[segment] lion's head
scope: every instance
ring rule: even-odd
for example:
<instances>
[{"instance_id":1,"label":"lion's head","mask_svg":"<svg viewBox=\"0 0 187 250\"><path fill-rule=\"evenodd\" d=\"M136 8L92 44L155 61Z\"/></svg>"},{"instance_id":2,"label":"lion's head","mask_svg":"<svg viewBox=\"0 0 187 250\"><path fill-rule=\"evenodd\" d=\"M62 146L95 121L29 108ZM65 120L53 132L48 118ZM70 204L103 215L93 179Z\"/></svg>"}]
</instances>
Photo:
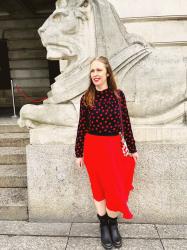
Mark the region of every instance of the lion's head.
<instances>
[{"instance_id":1,"label":"lion's head","mask_svg":"<svg viewBox=\"0 0 187 250\"><path fill-rule=\"evenodd\" d=\"M56 9L39 29L38 31L44 46L47 50L47 59L52 60L67 60L69 65L76 62L81 62L86 59L90 46L89 42L89 38L87 36L90 25L89 19L90 15L90 5L89 0L71 0L67 1L60 0L56 2ZM95 29L92 27L93 31Z\"/></svg>"}]
</instances>

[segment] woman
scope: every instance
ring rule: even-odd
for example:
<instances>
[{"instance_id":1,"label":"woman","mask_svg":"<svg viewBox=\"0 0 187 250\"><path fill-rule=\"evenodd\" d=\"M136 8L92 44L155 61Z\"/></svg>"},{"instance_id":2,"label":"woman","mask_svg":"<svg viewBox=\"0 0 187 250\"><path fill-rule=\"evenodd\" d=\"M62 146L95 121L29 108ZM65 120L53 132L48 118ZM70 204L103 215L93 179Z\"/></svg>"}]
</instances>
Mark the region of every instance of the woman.
<instances>
[{"instance_id":1,"label":"woman","mask_svg":"<svg viewBox=\"0 0 187 250\"><path fill-rule=\"evenodd\" d=\"M133 188L132 184L134 169L138 156L127 109L125 96L122 90L118 90L109 61L106 57L101 56L92 60L90 67L90 84L87 90L80 100L80 113L75 146L75 150L76 162L79 167L85 164L89 177L94 201L97 212L97 216L100 222L101 242L105 249L111 249L112 246L121 247L122 241L118 228L117 218L119 212L123 212L123 218L129 219L133 216L127 205L129 193ZM124 135L130 154L124 157L121 146L121 140L119 132L122 131L121 127L120 112L118 98L120 101L122 116L122 124L124 131Z\"/></svg>"}]
</instances>

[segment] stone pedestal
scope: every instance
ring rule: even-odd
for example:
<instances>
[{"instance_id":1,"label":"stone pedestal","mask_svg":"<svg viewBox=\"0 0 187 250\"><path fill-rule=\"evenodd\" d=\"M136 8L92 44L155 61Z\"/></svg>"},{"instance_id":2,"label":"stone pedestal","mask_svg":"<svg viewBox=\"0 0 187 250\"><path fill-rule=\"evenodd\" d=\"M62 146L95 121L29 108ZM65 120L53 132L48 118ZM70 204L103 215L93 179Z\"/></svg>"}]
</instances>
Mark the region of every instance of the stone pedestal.
<instances>
[{"instance_id":1,"label":"stone pedestal","mask_svg":"<svg viewBox=\"0 0 187 250\"><path fill-rule=\"evenodd\" d=\"M74 144L67 145L63 144L50 144L49 139L47 144L36 144L38 140L34 140L31 135L32 145L27 145L28 191L29 215L29 221L58 222L93 222L97 221L95 208L93 203L89 180L85 166L84 168L76 167L74 153ZM165 223L170 224L187 223L187 173L186 169L187 163L187 141L179 142L175 139L175 143L169 141L169 132L165 131L161 137L160 142L149 141L136 143L139 155L134 178L134 190L130 195L129 205L134 213L134 219L129 222L154 223ZM174 129L170 129L170 135L183 136ZM187 133L185 133L185 126L183 129L184 140ZM164 140L163 135L168 135L168 140ZM159 134L156 129L155 140ZM135 139L138 131L135 127ZM119 219L124 222L123 218ZM139 131L144 131L140 128ZM40 135L42 136L41 130Z\"/></svg>"}]
</instances>

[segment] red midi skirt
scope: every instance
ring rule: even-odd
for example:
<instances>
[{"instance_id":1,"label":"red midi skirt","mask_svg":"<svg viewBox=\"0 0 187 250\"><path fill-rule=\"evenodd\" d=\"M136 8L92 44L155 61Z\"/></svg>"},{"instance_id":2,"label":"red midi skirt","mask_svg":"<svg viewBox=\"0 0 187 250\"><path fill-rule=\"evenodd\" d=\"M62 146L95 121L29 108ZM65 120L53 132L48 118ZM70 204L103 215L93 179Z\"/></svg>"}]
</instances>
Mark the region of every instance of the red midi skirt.
<instances>
[{"instance_id":1,"label":"red midi skirt","mask_svg":"<svg viewBox=\"0 0 187 250\"><path fill-rule=\"evenodd\" d=\"M121 140L120 135L109 136L93 135L86 132L84 143L84 161L88 174L92 191L93 197L96 201L106 200L106 207L110 210L123 213L123 218L128 219L132 219L133 215L128 207L128 202L129 192L133 189L133 185L132 185L135 166L135 161L133 157L129 156L124 156L122 152L121 145Z\"/></svg>"}]
</instances>

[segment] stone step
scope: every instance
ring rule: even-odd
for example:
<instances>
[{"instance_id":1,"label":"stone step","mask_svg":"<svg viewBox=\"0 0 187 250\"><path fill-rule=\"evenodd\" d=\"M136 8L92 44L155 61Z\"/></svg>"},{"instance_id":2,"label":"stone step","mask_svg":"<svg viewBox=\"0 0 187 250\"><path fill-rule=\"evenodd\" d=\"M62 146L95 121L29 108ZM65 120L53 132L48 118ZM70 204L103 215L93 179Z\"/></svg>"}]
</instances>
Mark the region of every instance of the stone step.
<instances>
[{"instance_id":1,"label":"stone step","mask_svg":"<svg viewBox=\"0 0 187 250\"><path fill-rule=\"evenodd\" d=\"M30 59L32 60L23 60L9 61L10 67L12 69L16 69L14 68L20 69L24 68L24 69L28 68L29 69L41 68L45 68L48 69L48 61L46 60L34 60Z\"/></svg>"},{"instance_id":2,"label":"stone step","mask_svg":"<svg viewBox=\"0 0 187 250\"><path fill-rule=\"evenodd\" d=\"M30 50L26 49L27 50L19 51L20 50L16 51L9 51L9 59L12 60L29 59L45 59L46 57L46 53L44 49L32 50L31 48Z\"/></svg>"},{"instance_id":3,"label":"stone step","mask_svg":"<svg viewBox=\"0 0 187 250\"><path fill-rule=\"evenodd\" d=\"M0 161L1 165L18 164L25 164L26 162L26 151L25 147L0 147Z\"/></svg>"},{"instance_id":4,"label":"stone step","mask_svg":"<svg viewBox=\"0 0 187 250\"><path fill-rule=\"evenodd\" d=\"M0 188L4 187L8 188L9 187L27 187L27 176L26 165L0 165Z\"/></svg>"},{"instance_id":5,"label":"stone step","mask_svg":"<svg viewBox=\"0 0 187 250\"><path fill-rule=\"evenodd\" d=\"M38 39L32 39L34 40L28 39L30 40L23 40L19 41L21 40L8 41L8 46L9 50L22 49L28 49L41 48L42 46L42 44L40 40Z\"/></svg>"},{"instance_id":6,"label":"stone step","mask_svg":"<svg viewBox=\"0 0 187 250\"><path fill-rule=\"evenodd\" d=\"M14 80L14 84L15 82L19 88L19 85L27 95L34 97L39 97L43 95L47 95L45 94L50 90L50 86L49 81L48 79L43 79L43 82L42 79L18 79L20 80L16 79L18 80ZM3 98L9 98L12 103L12 95L11 90L0 90L0 99ZM22 97L23 97L22 92L21 94L17 92L17 90L15 87L14 92L15 98ZM26 86L28 82L28 85L31 84L32 80L33 81L35 82L35 86L31 87ZM37 83L41 85L37 87ZM15 100L16 102L16 99Z\"/></svg>"},{"instance_id":7,"label":"stone step","mask_svg":"<svg viewBox=\"0 0 187 250\"><path fill-rule=\"evenodd\" d=\"M27 206L27 199L28 201L27 194L27 189L25 188L0 188L0 220L26 220L28 219Z\"/></svg>"},{"instance_id":8,"label":"stone step","mask_svg":"<svg viewBox=\"0 0 187 250\"><path fill-rule=\"evenodd\" d=\"M40 78L38 79L45 78L43 79L49 78L49 70L47 69L13 69L15 70L11 70L11 77L15 79L30 79L28 78L32 79L37 78L35 79ZM33 87L32 84L31 86L27 86L29 87Z\"/></svg>"},{"instance_id":9,"label":"stone step","mask_svg":"<svg viewBox=\"0 0 187 250\"><path fill-rule=\"evenodd\" d=\"M46 78L40 78L36 79L38 78L32 79L14 79L14 84L15 84L20 87L23 88L49 88L50 86L49 79L48 77Z\"/></svg>"},{"instance_id":10,"label":"stone step","mask_svg":"<svg viewBox=\"0 0 187 250\"><path fill-rule=\"evenodd\" d=\"M2 27L6 30L12 30L10 31L17 29L15 30L21 29L23 30L33 28L33 29L37 29L42 25L45 20L45 18L38 18L38 17L34 19L32 18L25 18L23 22L23 19L14 19L14 21L10 20L12 19L7 19L1 20L1 27Z\"/></svg>"},{"instance_id":11,"label":"stone step","mask_svg":"<svg viewBox=\"0 0 187 250\"><path fill-rule=\"evenodd\" d=\"M23 105L28 104L33 104L32 100L39 100L40 98L41 97L34 96L30 97L33 99L31 100L25 99L25 97L17 96L15 98L15 102L16 108L21 108ZM12 106L12 100L9 98L1 98L0 107L1 108L11 108ZM43 93L39 96L43 96L43 95L47 96L46 92L44 95ZM38 104L42 104L42 98L40 103L39 101ZM11 112L13 116L13 109L12 107L12 112ZM17 115L20 113L16 113Z\"/></svg>"},{"instance_id":12,"label":"stone step","mask_svg":"<svg viewBox=\"0 0 187 250\"><path fill-rule=\"evenodd\" d=\"M13 118L9 118L1 117L0 120L0 133L29 133L29 130L26 128L20 128L17 124L17 119Z\"/></svg>"},{"instance_id":13,"label":"stone step","mask_svg":"<svg viewBox=\"0 0 187 250\"><path fill-rule=\"evenodd\" d=\"M1 134L0 132L0 147L23 147L29 144L29 134L27 133L5 133Z\"/></svg>"},{"instance_id":14,"label":"stone step","mask_svg":"<svg viewBox=\"0 0 187 250\"><path fill-rule=\"evenodd\" d=\"M30 38L31 39L36 38L34 39L39 39L39 37L38 33L36 29L24 29L26 30L22 29L24 30L7 30L5 33L5 38L8 38L9 40L14 39L18 39L18 40L22 39L26 39Z\"/></svg>"}]
</instances>

